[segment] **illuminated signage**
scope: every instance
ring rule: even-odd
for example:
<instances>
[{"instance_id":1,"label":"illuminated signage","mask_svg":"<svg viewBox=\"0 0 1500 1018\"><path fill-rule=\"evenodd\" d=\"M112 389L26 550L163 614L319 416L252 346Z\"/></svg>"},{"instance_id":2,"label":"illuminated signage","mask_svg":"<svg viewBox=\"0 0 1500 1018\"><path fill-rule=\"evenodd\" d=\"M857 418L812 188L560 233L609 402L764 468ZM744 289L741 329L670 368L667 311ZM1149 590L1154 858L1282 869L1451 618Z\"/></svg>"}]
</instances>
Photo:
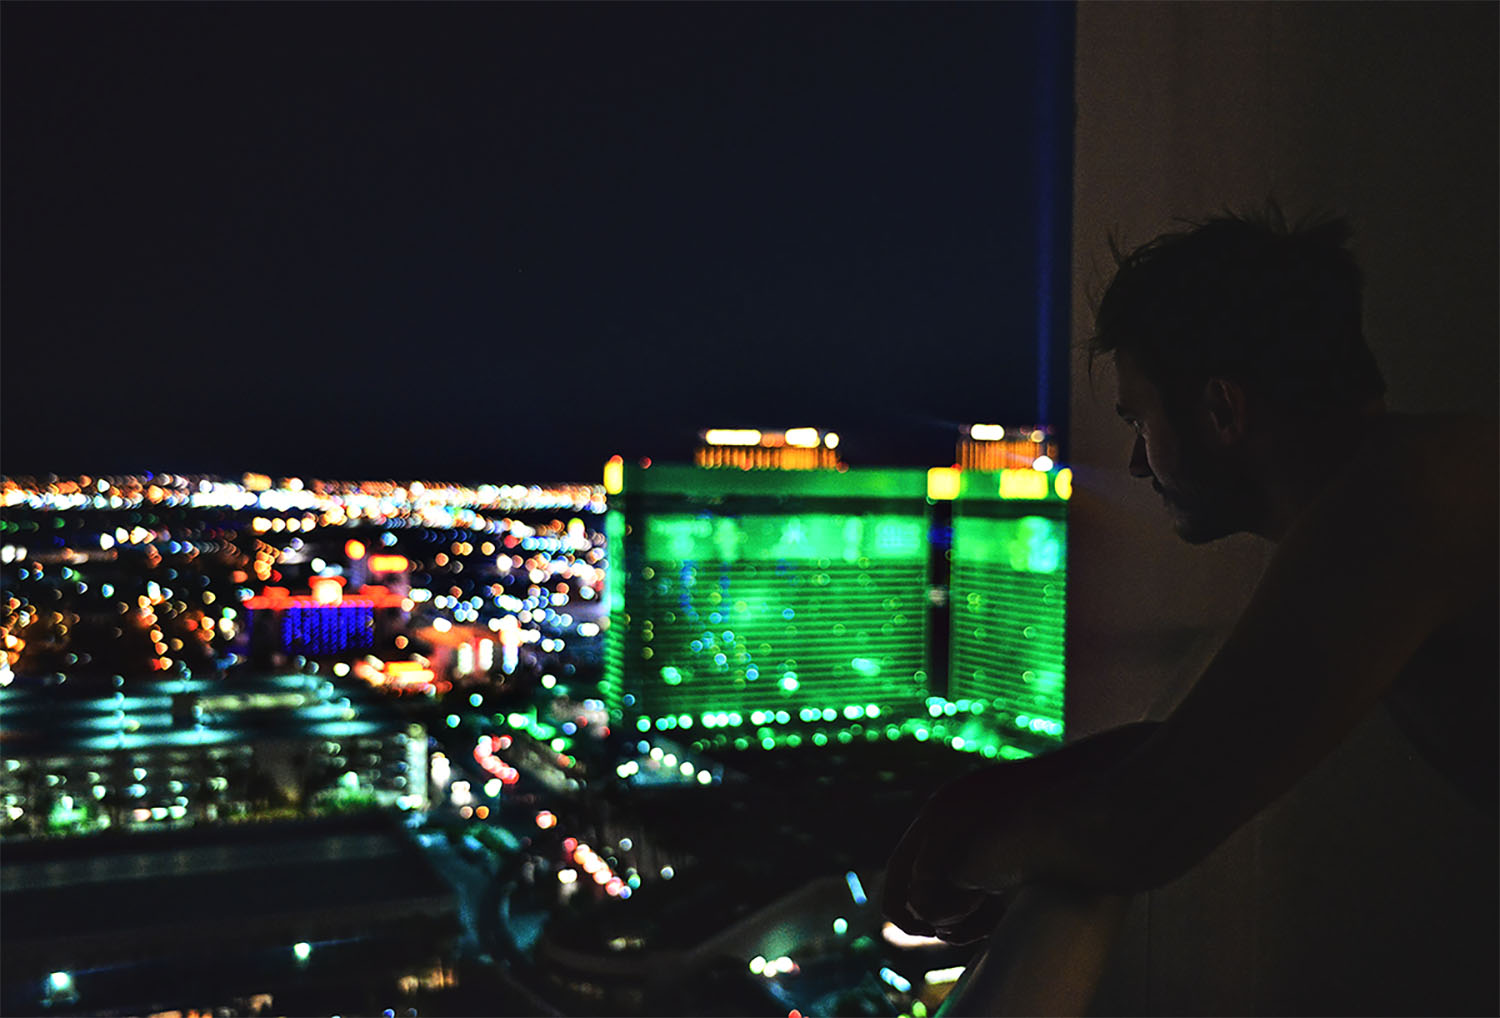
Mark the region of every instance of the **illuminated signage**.
<instances>
[{"instance_id":1,"label":"illuminated signage","mask_svg":"<svg viewBox=\"0 0 1500 1018\"><path fill-rule=\"evenodd\" d=\"M958 497L960 489L961 473L959 469L951 467L936 467L928 470L927 479L927 497L932 501L945 500L952 500Z\"/></svg>"}]
</instances>

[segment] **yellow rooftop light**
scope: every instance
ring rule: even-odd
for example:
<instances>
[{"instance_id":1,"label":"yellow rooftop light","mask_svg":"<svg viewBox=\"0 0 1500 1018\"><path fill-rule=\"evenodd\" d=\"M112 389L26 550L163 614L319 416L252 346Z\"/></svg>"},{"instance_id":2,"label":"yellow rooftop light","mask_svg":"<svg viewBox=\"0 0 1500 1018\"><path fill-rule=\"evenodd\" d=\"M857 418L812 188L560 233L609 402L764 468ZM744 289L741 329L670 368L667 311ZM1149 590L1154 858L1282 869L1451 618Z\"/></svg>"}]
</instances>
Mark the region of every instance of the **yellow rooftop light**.
<instances>
[{"instance_id":1,"label":"yellow rooftop light","mask_svg":"<svg viewBox=\"0 0 1500 1018\"><path fill-rule=\"evenodd\" d=\"M785 439L788 445L804 448L817 448L821 443L821 437L816 428L806 427L788 429L785 433Z\"/></svg>"},{"instance_id":2,"label":"yellow rooftop light","mask_svg":"<svg viewBox=\"0 0 1500 1018\"><path fill-rule=\"evenodd\" d=\"M1048 491L1048 474L1034 470L1002 469L999 485L999 493L1002 499L1045 499Z\"/></svg>"},{"instance_id":3,"label":"yellow rooftop light","mask_svg":"<svg viewBox=\"0 0 1500 1018\"><path fill-rule=\"evenodd\" d=\"M954 500L959 495L961 471L954 467L933 467L927 471L927 497L931 500Z\"/></svg>"},{"instance_id":4,"label":"yellow rooftop light","mask_svg":"<svg viewBox=\"0 0 1500 1018\"><path fill-rule=\"evenodd\" d=\"M621 493L623 489L623 460L621 456L615 455L606 462L603 473L603 483L607 495L616 495Z\"/></svg>"}]
</instances>

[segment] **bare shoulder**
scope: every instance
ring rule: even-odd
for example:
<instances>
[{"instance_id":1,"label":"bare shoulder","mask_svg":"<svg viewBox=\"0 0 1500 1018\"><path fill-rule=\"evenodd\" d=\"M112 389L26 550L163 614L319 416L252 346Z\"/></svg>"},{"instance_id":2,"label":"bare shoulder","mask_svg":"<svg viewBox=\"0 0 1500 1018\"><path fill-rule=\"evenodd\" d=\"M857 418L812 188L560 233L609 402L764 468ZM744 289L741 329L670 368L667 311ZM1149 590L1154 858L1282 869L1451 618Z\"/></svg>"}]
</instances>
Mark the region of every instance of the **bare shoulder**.
<instances>
[{"instance_id":1,"label":"bare shoulder","mask_svg":"<svg viewBox=\"0 0 1500 1018\"><path fill-rule=\"evenodd\" d=\"M1244 659L1241 666L1252 670L1266 665L1255 657L1263 647L1310 662L1312 671L1342 670L1348 689L1361 689L1358 700L1387 687L1428 641L1494 601L1500 553L1500 526L1497 522L1497 476L1500 466L1495 423L1477 418L1389 415L1371 432L1280 543L1227 651Z\"/></svg>"},{"instance_id":2,"label":"bare shoulder","mask_svg":"<svg viewBox=\"0 0 1500 1018\"><path fill-rule=\"evenodd\" d=\"M1500 796L1495 760L1500 694L1495 630L1500 595L1500 427L1494 419L1448 417L1419 418L1419 427L1401 429L1395 449L1401 456L1421 458L1421 467L1408 472L1418 490L1407 498L1412 570L1427 566L1420 578L1437 584L1447 603L1433 630L1404 664L1385 701L1391 716L1422 757L1483 813L1493 816ZM1423 436L1438 437L1436 442L1422 442Z\"/></svg>"},{"instance_id":3,"label":"bare shoulder","mask_svg":"<svg viewBox=\"0 0 1500 1018\"><path fill-rule=\"evenodd\" d=\"M1500 538L1500 421L1477 416L1389 414L1334 483L1306 523L1333 544L1360 544L1365 555L1431 578L1493 587L1497 576L1494 551Z\"/></svg>"},{"instance_id":4,"label":"bare shoulder","mask_svg":"<svg viewBox=\"0 0 1500 1018\"><path fill-rule=\"evenodd\" d=\"M1500 466L1500 420L1473 415L1441 414L1390 414L1371 430L1368 441L1350 466L1358 475L1382 475L1396 481L1409 481L1420 493L1437 498L1463 493L1494 499L1497 475Z\"/></svg>"}]
</instances>

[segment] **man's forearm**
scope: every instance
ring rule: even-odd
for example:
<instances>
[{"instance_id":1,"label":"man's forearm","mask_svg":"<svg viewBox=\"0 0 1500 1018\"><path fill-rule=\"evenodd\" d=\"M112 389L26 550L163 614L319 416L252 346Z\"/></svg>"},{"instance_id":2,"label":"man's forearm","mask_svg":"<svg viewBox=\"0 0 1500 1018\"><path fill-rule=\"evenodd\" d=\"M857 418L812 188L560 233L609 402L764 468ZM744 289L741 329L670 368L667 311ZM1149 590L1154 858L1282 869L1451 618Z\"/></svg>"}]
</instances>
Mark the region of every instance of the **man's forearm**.
<instances>
[{"instance_id":1,"label":"man's forearm","mask_svg":"<svg viewBox=\"0 0 1500 1018\"><path fill-rule=\"evenodd\" d=\"M1035 768L1027 777L1023 824L1031 858L1025 872L1029 879L1098 892L1129 893L1161 884L1191 865L1199 848L1189 834L1181 803L1193 794L1182 786L1184 776L1154 775L1151 745L1165 733L1161 722L1140 722L1102 732L1027 763Z\"/></svg>"},{"instance_id":2,"label":"man's forearm","mask_svg":"<svg viewBox=\"0 0 1500 1018\"><path fill-rule=\"evenodd\" d=\"M1130 741L1122 737L1116 746L1126 751L1113 760L1099 760L1099 766L1077 768L1076 776L1034 805L1035 866L1027 875L1032 879L1104 893L1129 894L1158 887L1184 874L1275 797L1284 783L1276 767L1245 760L1245 752L1210 752L1202 744L1208 732L1171 722L1131 727ZM1270 739L1264 753L1280 756L1280 748Z\"/></svg>"}]
</instances>

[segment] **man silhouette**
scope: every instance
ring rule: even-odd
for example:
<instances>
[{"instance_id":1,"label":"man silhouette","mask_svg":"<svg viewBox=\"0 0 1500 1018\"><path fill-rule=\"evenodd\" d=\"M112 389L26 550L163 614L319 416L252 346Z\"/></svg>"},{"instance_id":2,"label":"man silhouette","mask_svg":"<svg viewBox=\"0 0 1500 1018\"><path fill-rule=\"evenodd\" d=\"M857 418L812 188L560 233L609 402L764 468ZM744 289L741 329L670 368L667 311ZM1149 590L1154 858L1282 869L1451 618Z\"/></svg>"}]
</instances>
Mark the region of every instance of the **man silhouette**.
<instances>
[{"instance_id":1,"label":"man silhouette","mask_svg":"<svg viewBox=\"0 0 1500 1018\"><path fill-rule=\"evenodd\" d=\"M1349 227L1335 218L1289 228L1274 207L1267 215L1212 217L1117 257L1118 270L1099 303L1090 355L1112 357L1118 380L1117 414L1135 431L1128 469L1158 492L1178 534L1194 544L1245 531L1275 542L1275 553L1248 606L1214 659L1168 719L1105 732L1042 757L982 769L938 790L903 837L888 866L884 907L888 918L908 931L961 942L987 935L1019 889L1040 886L1087 898L1149 889L1176 878L1299 781L1382 702L1418 751L1480 810L1494 814L1497 797L1497 465L1500 461L1495 421L1391 413L1384 407L1384 382L1362 335L1360 271L1346 249Z\"/></svg>"}]
</instances>

